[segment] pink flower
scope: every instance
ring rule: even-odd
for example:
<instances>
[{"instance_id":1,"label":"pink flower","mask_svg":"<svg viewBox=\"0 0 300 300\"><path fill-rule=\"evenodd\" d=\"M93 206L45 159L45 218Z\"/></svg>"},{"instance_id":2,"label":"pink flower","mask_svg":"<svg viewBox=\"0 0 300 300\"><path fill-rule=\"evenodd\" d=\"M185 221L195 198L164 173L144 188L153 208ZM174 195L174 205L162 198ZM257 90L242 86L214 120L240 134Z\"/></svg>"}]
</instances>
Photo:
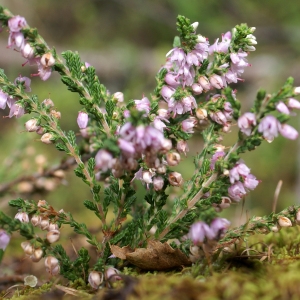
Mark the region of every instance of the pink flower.
<instances>
[{"instance_id":1,"label":"pink flower","mask_svg":"<svg viewBox=\"0 0 300 300\"><path fill-rule=\"evenodd\" d=\"M240 118L239 116L238 122L238 126L243 133L248 136L250 136L252 131L252 127L256 125L256 118L254 114L249 112L245 112Z\"/></svg>"},{"instance_id":2,"label":"pink flower","mask_svg":"<svg viewBox=\"0 0 300 300\"><path fill-rule=\"evenodd\" d=\"M277 111L279 111L281 113L285 114L290 115L290 112L287 106L281 101L277 103L276 106Z\"/></svg>"},{"instance_id":3,"label":"pink flower","mask_svg":"<svg viewBox=\"0 0 300 300\"><path fill-rule=\"evenodd\" d=\"M300 102L297 100L293 98L289 98L288 102L287 103L287 107L291 109L300 109Z\"/></svg>"},{"instance_id":4,"label":"pink flower","mask_svg":"<svg viewBox=\"0 0 300 300\"><path fill-rule=\"evenodd\" d=\"M279 131L282 136L288 139L294 140L298 137L298 133L296 129L291 126L287 124L280 124L279 127Z\"/></svg>"},{"instance_id":5,"label":"pink flower","mask_svg":"<svg viewBox=\"0 0 300 300\"><path fill-rule=\"evenodd\" d=\"M238 202L246 195L246 191L243 185L240 181L238 181L232 185L228 188L228 191L229 197L233 200Z\"/></svg>"},{"instance_id":6,"label":"pink flower","mask_svg":"<svg viewBox=\"0 0 300 300\"><path fill-rule=\"evenodd\" d=\"M213 219L210 225L211 230L212 230L215 236L215 237L213 238L218 240L224 237L225 232L226 232L230 225L230 223L227 219L223 218L217 218Z\"/></svg>"},{"instance_id":7,"label":"pink flower","mask_svg":"<svg viewBox=\"0 0 300 300\"><path fill-rule=\"evenodd\" d=\"M162 97L167 101L171 99L172 95L175 93L175 89L171 87L165 85L165 86L162 87L161 92Z\"/></svg>"},{"instance_id":8,"label":"pink flower","mask_svg":"<svg viewBox=\"0 0 300 300\"><path fill-rule=\"evenodd\" d=\"M11 32L18 32L23 28L27 26L27 22L26 22L25 18L18 15L13 17L8 20L8 26Z\"/></svg>"},{"instance_id":9,"label":"pink flower","mask_svg":"<svg viewBox=\"0 0 300 300\"><path fill-rule=\"evenodd\" d=\"M4 93L1 89L0 91L0 107L1 109L5 109L8 98L8 94Z\"/></svg>"},{"instance_id":10,"label":"pink flower","mask_svg":"<svg viewBox=\"0 0 300 300\"><path fill-rule=\"evenodd\" d=\"M240 162L238 162L229 172L229 176L231 184L232 184L236 181L238 181L240 180L240 176L245 177L249 175L250 174L250 170L244 163Z\"/></svg>"},{"instance_id":11,"label":"pink flower","mask_svg":"<svg viewBox=\"0 0 300 300\"><path fill-rule=\"evenodd\" d=\"M138 111L142 111L146 112L146 115L148 115L150 111L151 107L150 106L150 102L148 98L147 97L143 97L142 100L134 100L135 104L136 104L136 108Z\"/></svg>"},{"instance_id":12,"label":"pink flower","mask_svg":"<svg viewBox=\"0 0 300 300\"><path fill-rule=\"evenodd\" d=\"M191 227L189 231L188 236L193 242L195 244L203 243L206 238L207 238L210 240L214 239L215 235L214 231L205 223L201 221L194 223Z\"/></svg>"},{"instance_id":13,"label":"pink flower","mask_svg":"<svg viewBox=\"0 0 300 300\"><path fill-rule=\"evenodd\" d=\"M109 152L106 150L102 149L98 151L95 157L96 169L100 169L101 172L106 172L111 169L114 166L115 160L110 152Z\"/></svg>"},{"instance_id":14,"label":"pink flower","mask_svg":"<svg viewBox=\"0 0 300 300\"><path fill-rule=\"evenodd\" d=\"M176 147L178 152L180 153L184 153L186 156L186 154L189 150L189 148L187 142L183 140L179 140L177 143L177 146Z\"/></svg>"},{"instance_id":15,"label":"pink flower","mask_svg":"<svg viewBox=\"0 0 300 300\"><path fill-rule=\"evenodd\" d=\"M31 82L31 79L27 77L22 77L20 76L16 78L14 83L15 83L16 86L18 83L18 82L21 83L23 83L24 91L26 92L30 92L31 90L30 86Z\"/></svg>"},{"instance_id":16,"label":"pink flower","mask_svg":"<svg viewBox=\"0 0 300 300\"><path fill-rule=\"evenodd\" d=\"M10 236L5 230L1 229L0 230L0 249L5 250L10 241Z\"/></svg>"},{"instance_id":17,"label":"pink flower","mask_svg":"<svg viewBox=\"0 0 300 300\"><path fill-rule=\"evenodd\" d=\"M161 176L157 176L153 178L153 187L155 191L159 191L163 188L164 184L164 180Z\"/></svg>"},{"instance_id":18,"label":"pink flower","mask_svg":"<svg viewBox=\"0 0 300 300\"><path fill-rule=\"evenodd\" d=\"M177 116L175 115L178 114L183 114L187 112L192 112L192 109L194 109L198 106L197 105L195 98L191 95L189 95L180 100L176 100L173 98L172 98L166 102L168 102L168 112L173 113L173 117Z\"/></svg>"},{"instance_id":19,"label":"pink flower","mask_svg":"<svg viewBox=\"0 0 300 300\"><path fill-rule=\"evenodd\" d=\"M250 190L254 190L257 186L259 182L259 180L257 180L255 176L251 174L247 175L244 179L244 184L245 188L249 189Z\"/></svg>"},{"instance_id":20,"label":"pink flower","mask_svg":"<svg viewBox=\"0 0 300 300\"><path fill-rule=\"evenodd\" d=\"M78 112L77 123L80 129L85 129L87 127L88 123L88 114L85 112L81 111L79 113Z\"/></svg>"},{"instance_id":21,"label":"pink flower","mask_svg":"<svg viewBox=\"0 0 300 300\"><path fill-rule=\"evenodd\" d=\"M18 219L20 222L25 223L29 223L29 218L27 213L25 212L19 212L15 215L15 219Z\"/></svg>"},{"instance_id":22,"label":"pink flower","mask_svg":"<svg viewBox=\"0 0 300 300\"><path fill-rule=\"evenodd\" d=\"M176 88L176 87L180 85L180 83L179 79L180 79L178 74L174 72L168 72L165 77L165 82L169 85Z\"/></svg>"},{"instance_id":23,"label":"pink flower","mask_svg":"<svg viewBox=\"0 0 300 300\"><path fill-rule=\"evenodd\" d=\"M220 76L216 74L213 74L209 79L211 86L212 86L218 89L223 89L221 88L226 87L226 81Z\"/></svg>"},{"instance_id":24,"label":"pink flower","mask_svg":"<svg viewBox=\"0 0 300 300\"><path fill-rule=\"evenodd\" d=\"M9 34L8 43L8 48L11 48L15 46L17 50L21 50L24 48L25 44L25 39L23 33L19 32L12 32Z\"/></svg>"},{"instance_id":25,"label":"pink flower","mask_svg":"<svg viewBox=\"0 0 300 300\"><path fill-rule=\"evenodd\" d=\"M182 129L184 132L189 133L193 133L194 131L193 129L196 124L197 124L197 120L193 117L191 117L185 120L181 123Z\"/></svg>"},{"instance_id":26,"label":"pink flower","mask_svg":"<svg viewBox=\"0 0 300 300\"><path fill-rule=\"evenodd\" d=\"M226 153L223 151L218 151L214 153L212 157L210 165L210 169L213 170L215 168L215 164L218 159L219 161L219 158L223 158L224 157Z\"/></svg>"},{"instance_id":27,"label":"pink flower","mask_svg":"<svg viewBox=\"0 0 300 300\"><path fill-rule=\"evenodd\" d=\"M279 123L277 119L273 116L272 115L268 115L262 119L258 127L258 131L262 134L265 139L269 141L273 141L274 137L277 137L278 135Z\"/></svg>"},{"instance_id":28,"label":"pink flower","mask_svg":"<svg viewBox=\"0 0 300 300\"><path fill-rule=\"evenodd\" d=\"M228 48L230 44L231 40L231 32L228 31L228 32L222 35L222 42L218 43L219 39L216 40L214 44L209 47L209 54L212 54L214 52L221 52L226 53L228 52Z\"/></svg>"},{"instance_id":29,"label":"pink flower","mask_svg":"<svg viewBox=\"0 0 300 300\"><path fill-rule=\"evenodd\" d=\"M13 103L10 108L9 118L11 118L15 116L17 118L19 118L25 114L25 110L24 107L17 103Z\"/></svg>"}]
</instances>

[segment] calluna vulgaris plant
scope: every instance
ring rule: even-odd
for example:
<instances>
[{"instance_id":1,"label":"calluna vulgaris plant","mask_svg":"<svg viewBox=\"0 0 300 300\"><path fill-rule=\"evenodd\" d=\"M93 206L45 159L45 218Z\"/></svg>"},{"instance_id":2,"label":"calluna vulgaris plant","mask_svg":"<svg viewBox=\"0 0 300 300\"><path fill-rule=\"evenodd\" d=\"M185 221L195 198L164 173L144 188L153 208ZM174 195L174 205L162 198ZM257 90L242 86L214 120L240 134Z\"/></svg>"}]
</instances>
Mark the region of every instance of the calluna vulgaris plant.
<instances>
[{"instance_id":1,"label":"calluna vulgaris plant","mask_svg":"<svg viewBox=\"0 0 300 300\"><path fill-rule=\"evenodd\" d=\"M107 281L112 274L115 279L120 279L119 272L115 267L119 257L145 269L164 269L190 263L219 251L249 234L277 231L282 227L292 226L300 222L300 207L293 206L279 213L260 218L254 217L241 227L227 231L230 225L228 220L218 217L219 212L239 202L260 183L239 155L257 148L264 140L271 142L279 134L289 139L296 139L299 133L287 123L294 109L300 109L300 103L294 97L300 93L300 87L293 87L293 79L289 78L279 91L271 95L260 89L250 111L242 114L240 102L237 98L237 91L228 86L242 80L243 71L249 66L247 57L257 43L254 34L255 28L242 24L237 26L210 45L207 38L196 33L198 23L192 23L184 16L178 16L177 27L180 35L174 39L174 48L167 53L165 65L160 68L156 77L157 84L152 94L139 100L125 101L122 92L111 93L100 83L93 66L81 61L77 52L64 51L61 58L21 16L13 16L8 10L0 7L0 19L3 27L9 30L8 46L24 57L24 64L37 65L36 75L47 81L53 72L58 72L69 90L78 94L82 108L77 117L80 136L71 131L65 132L60 125L61 113L54 108L55 99L40 101L37 96L31 94L30 79L21 75L13 81L9 80L2 69L0 73L0 105L1 109L9 108L9 117L20 117L27 113L33 117L25 123L26 130L40 135L42 143L51 144L71 157L69 168L76 164L75 173L91 190L91 200L83 200L83 205L98 217L102 234L100 239L91 233L85 224L78 223L68 211L54 209L46 200L36 201L19 199L11 200L9 204L19 210L13 219L0 211L0 238L1 258L9 241L11 232L18 231L27 239L21 245L26 255L35 263L44 257L46 271L53 276L61 275L72 281L82 278L96 289ZM62 246L58 242L65 224L70 225L77 234L84 235L89 243L97 249L98 260L91 266L89 252L83 247L78 252L78 257L72 261ZM203 149L194 158L194 173L190 179L183 179L182 175L173 169L189 151L187 142L196 132L201 133L204 141ZM239 129L235 144L229 148L222 145L223 138L236 123ZM138 180L142 182L146 194L144 199L138 199L133 183ZM178 197L168 203L168 194L172 186L182 190ZM148 259L152 248L157 250L156 260ZM46 233L38 236L35 232L36 226ZM108 210L113 212L114 218L107 218ZM137 248L145 252L136 258ZM62 170L55 170L57 176Z\"/></svg>"}]
</instances>

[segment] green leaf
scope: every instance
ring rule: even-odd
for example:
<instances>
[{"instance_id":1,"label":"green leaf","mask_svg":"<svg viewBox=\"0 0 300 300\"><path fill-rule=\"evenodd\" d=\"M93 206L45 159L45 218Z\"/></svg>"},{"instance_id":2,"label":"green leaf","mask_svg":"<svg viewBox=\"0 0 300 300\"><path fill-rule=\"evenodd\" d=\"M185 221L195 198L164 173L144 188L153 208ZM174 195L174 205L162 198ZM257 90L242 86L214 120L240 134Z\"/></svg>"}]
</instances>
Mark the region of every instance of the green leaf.
<instances>
[{"instance_id":1,"label":"green leaf","mask_svg":"<svg viewBox=\"0 0 300 300\"><path fill-rule=\"evenodd\" d=\"M98 212L98 210L97 206L94 202L87 200L86 199L83 203L86 208L94 212Z\"/></svg>"},{"instance_id":2,"label":"green leaf","mask_svg":"<svg viewBox=\"0 0 300 300\"><path fill-rule=\"evenodd\" d=\"M90 176L93 177L94 177L95 164L95 160L93 157L89 159L88 162L88 171Z\"/></svg>"},{"instance_id":3,"label":"green leaf","mask_svg":"<svg viewBox=\"0 0 300 300\"><path fill-rule=\"evenodd\" d=\"M21 208L25 205L25 201L23 199L19 198L18 199L12 200L11 200L8 202L10 206L14 207Z\"/></svg>"}]
</instances>

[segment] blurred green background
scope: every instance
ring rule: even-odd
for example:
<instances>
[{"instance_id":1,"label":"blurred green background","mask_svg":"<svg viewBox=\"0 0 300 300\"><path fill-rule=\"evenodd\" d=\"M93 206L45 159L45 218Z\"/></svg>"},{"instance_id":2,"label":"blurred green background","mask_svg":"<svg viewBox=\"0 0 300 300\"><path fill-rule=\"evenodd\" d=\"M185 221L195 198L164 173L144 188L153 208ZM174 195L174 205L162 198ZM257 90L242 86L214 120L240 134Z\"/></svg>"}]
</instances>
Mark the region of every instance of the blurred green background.
<instances>
[{"instance_id":1,"label":"blurred green background","mask_svg":"<svg viewBox=\"0 0 300 300\"><path fill-rule=\"evenodd\" d=\"M107 86L111 93L123 91L126 99L141 99L143 94L148 95L155 86L154 77L157 71L165 62L165 55L172 47L173 38L176 34L176 16L181 14L199 23L198 32L209 38L211 45L214 40L237 24L244 23L257 28L255 33L258 42L257 51L249 55L249 62L253 65L244 73L245 83L234 85L238 92L238 98L244 104L244 112L250 107L258 89L262 87L273 93L282 85L288 76L295 77L295 85L300 86L300 1L287 2L277 0L253 1L235 0L212 0L208 1L190 0L112 0L108 1L96 0L66 0L62 1L46 0L1 0L0 3L16 14L23 15L31 27L36 27L50 46L54 46L59 53L68 49L79 52L83 60L95 66L101 82ZM279 137L271 145L266 142L257 150L242 157L252 172L262 183L247 198L245 206L249 216L270 213L274 191L279 180L283 180L283 186L279 197L278 210L294 203L300 203L299 150L300 144L296 141L289 141ZM28 156L27 163L22 165L22 172L28 174L36 171L35 155L43 154L46 158L46 164L58 163L63 156L51 146L41 145L36 134L22 133L24 120L1 119L0 131L1 151L1 160L6 163L5 157L12 155L16 146L20 151ZM67 130L71 129L78 131L76 121L77 113L80 108L77 95L68 92L60 80L58 74L53 74L47 82L43 82L38 78L32 78L32 90L41 100L50 97L62 115L62 126ZM90 197L88 188L71 174L67 176L68 185L62 185L49 195L36 195L37 199L44 197L58 209L76 211L81 223L85 218L82 201ZM12 80L20 74L27 76L36 72L36 67L20 66L25 61L19 54L10 49L6 49L8 33L3 31L0 36L0 65ZM190 160L184 159L182 171L187 178L192 171L192 164ZM1 181L6 182L15 176L14 167L8 172L5 164L5 171L1 175ZM200 151L201 142L196 140L191 143L194 148L192 152ZM299 117L294 117L291 124L299 130ZM0 208L6 210L5 204L9 198L3 198ZM94 218L88 218L87 223L97 226ZM241 206L237 206L237 216L241 215ZM13 196L19 196L17 189ZM231 208L229 212L234 213L235 208ZM8 115L6 111L1 114Z\"/></svg>"}]
</instances>

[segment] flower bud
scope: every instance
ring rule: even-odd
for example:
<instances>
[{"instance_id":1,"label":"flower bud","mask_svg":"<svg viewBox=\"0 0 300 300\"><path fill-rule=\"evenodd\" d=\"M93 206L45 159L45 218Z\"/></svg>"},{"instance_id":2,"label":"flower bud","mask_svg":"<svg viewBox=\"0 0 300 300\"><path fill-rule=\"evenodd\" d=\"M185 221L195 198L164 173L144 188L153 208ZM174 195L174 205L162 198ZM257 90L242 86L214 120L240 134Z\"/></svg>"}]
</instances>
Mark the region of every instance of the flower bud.
<instances>
[{"instance_id":1,"label":"flower bud","mask_svg":"<svg viewBox=\"0 0 300 300\"><path fill-rule=\"evenodd\" d=\"M162 143L162 146L163 150L167 151L171 150L172 146L172 144L171 140L167 139L164 139Z\"/></svg>"},{"instance_id":2,"label":"flower bud","mask_svg":"<svg viewBox=\"0 0 300 300\"><path fill-rule=\"evenodd\" d=\"M189 150L189 148L187 142L183 140L179 140L177 143L177 144L176 148L179 153L184 153L186 156L186 154Z\"/></svg>"},{"instance_id":3,"label":"flower bud","mask_svg":"<svg viewBox=\"0 0 300 300\"><path fill-rule=\"evenodd\" d=\"M108 267L105 271L104 275L106 280L111 280L109 281L113 282L117 280L121 280L121 277L119 276L113 276L116 275L120 274L120 271L113 267Z\"/></svg>"},{"instance_id":4,"label":"flower bud","mask_svg":"<svg viewBox=\"0 0 300 300\"><path fill-rule=\"evenodd\" d=\"M47 272L54 276L59 274L60 270L59 262L56 258L52 256L48 256L45 260L45 264L46 270Z\"/></svg>"},{"instance_id":5,"label":"flower bud","mask_svg":"<svg viewBox=\"0 0 300 300\"><path fill-rule=\"evenodd\" d=\"M60 231L58 230L52 230L48 232L46 237L47 241L51 244L57 242L59 240L60 236Z\"/></svg>"},{"instance_id":6,"label":"flower bud","mask_svg":"<svg viewBox=\"0 0 300 300\"><path fill-rule=\"evenodd\" d=\"M54 223L49 223L49 226L47 230L50 231L59 231L59 227L58 224Z\"/></svg>"},{"instance_id":7,"label":"flower bud","mask_svg":"<svg viewBox=\"0 0 300 300\"><path fill-rule=\"evenodd\" d=\"M229 208L231 203L231 199L228 197L222 197L222 201L219 205L220 208L223 209Z\"/></svg>"},{"instance_id":8,"label":"flower bud","mask_svg":"<svg viewBox=\"0 0 300 300\"><path fill-rule=\"evenodd\" d=\"M47 204L46 200L39 200L37 206L40 207L44 206L48 206L48 202Z\"/></svg>"},{"instance_id":9,"label":"flower bud","mask_svg":"<svg viewBox=\"0 0 300 300\"><path fill-rule=\"evenodd\" d=\"M32 245L29 241L24 241L26 242L22 242L21 245L22 249L24 250L25 254L30 255L32 255L34 251L34 247Z\"/></svg>"},{"instance_id":10,"label":"flower bud","mask_svg":"<svg viewBox=\"0 0 300 300\"><path fill-rule=\"evenodd\" d=\"M166 159L169 166L175 166L179 164L180 160L180 154L176 152L169 152L168 154L167 152Z\"/></svg>"},{"instance_id":11,"label":"flower bud","mask_svg":"<svg viewBox=\"0 0 300 300\"><path fill-rule=\"evenodd\" d=\"M10 236L5 230L1 229L0 230L0 249L5 250L10 241Z\"/></svg>"},{"instance_id":12,"label":"flower bud","mask_svg":"<svg viewBox=\"0 0 300 300\"><path fill-rule=\"evenodd\" d=\"M124 102L124 94L121 92L117 92L113 94L113 98L115 99L120 103Z\"/></svg>"},{"instance_id":13,"label":"flower bud","mask_svg":"<svg viewBox=\"0 0 300 300\"><path fill-rule=\"evenodd\" d=\"M15 219L18 219L20 222L25 223L29 223L29 218L27 213L25 212L19 212L15 215Z\"/></svg>"},{"instance_id":14,"label":"flower bud","mask_svg":"<svg viewBox=\"0 0 300 300\"><path fill-rule=\"evenodd\" d=\"M197 38L197 42L200 43L205 43L207 41L206 37L202 36L203 35L198 35Z\"/></svg>"},{"instance_id":15,"label":"flower bud","mask_svg":"<svg viewBox=\"0 0 300 300\"><path fill-rule=\"evenodd\" d=\"M22 50L21 51L22 54L24 58L29 59L33 58L34 56L34 50L29 43L26 43Z\"/></svg>"},{"instance_id":16,"label":"flower bud","mask_svg":"<svg viewBox=\"0 0 300 300\"><path fill-rule=\"evenodd\" d=\"M144 171L142 174L142 180L147 184L153 183L152 182L152 175L150 171Z\"/></svg>"},{"instance_id":17,"label":"flower bud","mask_svg":"<svg viewBox=\"0 0 300 300\"><path fill-rule=\"evenodd\" d=\"M50 221L49 220L46 216L45 218L42 218L40 222L40 226L41 230L48 230Z\"/></svg>"},{"instance_id":18,"label":"flower bud","mask_svg":"<svg viewBox=\"0 0 300 300\"><path fill-rule=\"evenodd\" d=\"M45 53L41 58L40 61L43 66L47 68L53 66L55 64L55 60L51 52L47 52L49 53Z\"/></svg>"},{"instance_id":19,"label":"flower bud","mask_svg":"<svg viewBox=\"0 0 300 300\"><path fill-rule=\"evenodd\" d=\"M157 171L157 173L161 174L165 174L167 170L166 166L164 165L162 165L158 167L156 171Z\"/></svg>"},{"instance_id":20,"label":"flower bud","mask_svg":"<svg viewBox=\"0 0 300 300\"><path fill-rule=\"evenodd\" d=\"M222 79L222 77L216 74L213 74L209 79L211 85L216 88L218 89L222 89L225 85Z\"/></svg>"},{"instance_id":21,"label":"flower bud","mask_svg":"<svg viewBox=\"0 0 300 300\"><path fill-rule=\"evenodd\" d=\"M85 112L81 111L79 113L78 112L77 123L80 129L85 129L87 127L88 123L88 114Z\"/></svg>"},{"instance_id":22,"label":"flower bud","mask_svg":"<svg viewBox=\"0 0 300 300\"><path fill-rule=\"evenodd\" d=\"M211 86L208 79L206 79L208 78L204 76L200 76L198 79L198 83L202 86L205 91L207 91L211 89Z\"/></svg>"},{"instance_id":23,"label":"flower bud","mask_svg":"<svg viewBox=\"0 0 300 300\"><path fill-rule=\"evenodd\" d=\"M183 179L181 174L177 172L170 172L168 175L168 179L170 184L174 186L179 186L183 183Z\"/></svg>"},{"instance_id":24,"label":"flower bud","mask_svg":"<svg viewBox=\"0 0 300 300\"><path fill-rule=\"evenodd\" d=\"M34 249L34 250L31 256L30 257L33 262L37 262L40 261L43 256L43 250L41 248L38 248Z\"/></svg>"},{"instance_id":25,"label":"flower bud","mask_svg":"<svg viewBox=\"0 0 300 300\"><path fill-rule=\"evenodd\" d=\"M50 113L51 116L56 119L61 119L61 112L55 110L51 110Z\"/></svg>"},{"instance_id":26,"label":"flower bud","mask_svg":"<svg viewBox=\"0 0 300 300\"><path fill-rule=\"evenodd\" d=\"M37 128L36 133L40 135L43 135L45 131L43 127L41 126L37 126Z\"/></svg>"},{"instance_id":27,"label":"flower bud","mask_svg":"<svg viewBox=\"0 0 300 300\"><path fill-rule=\"evenodd\" d=\"M195 22L190 25L193 27L194 31L196 31L198 27L199 23L200 22Z\"/></svg>"},{"instance_id":28,"label":"flower bud","mask_svg":"<svg viewBox=\"0 0 300 300\"><path fill-rule=\"evenodd\" d=\"M203 92L203 88L199 83L195 83L193 84L192 85L192 89L195 95L198 95L202 93Z\"/></svg>"},{"instance_id":29,"label":"flower bud","mask_svg":"<svg viewBox=\"0 0 300 300\"><path fill-rule=\"evenodd\" d=\"M48 144L52 144L53 135L50 133L46 133L42 135L41 140L43 143Z\"/></svg>"},{"instance_id":30,"label":"flower bud","mask_svg":"<svg viewBox=\"0 0 300 300\"><path fill-rule=\"evenodd\" d=\"M199 120L202 120L207 119L208 114L206 109L204 109L200 108L196 110L196 115Z\"/></svg>"},{"instance_id":31,"label":"flower bud","mask_svg":"<svg viewBox=\"0 0 300 300\"><path fill-rule=\"evenodd\" d=\"M281 216L281 217L278 218L278 223L280 227L292 227L292 223L290 219L286 217Z\"/></svg>"},{"instance_id":32,"label":"flower bud","mask_svg":"<svg viewBox=\"0 0 300 300\"><path fill-rule=\"evenodd\" d=\"M98 289L100 285L103 281L103 273L95 271L92 271L89 273L88 280L89 283L93 289Z\"/></svg>"},{"instance_id":33,"label":"flower bud","mask_svg":"<svg viewBox=\"0 0 300 300\"><path fill-rule=\"evenodd\" d=\"M31 221L32 225L36 227L36 226L40 226L41 220L41 216L39 215L33 215L31 219Z\"/></svg>"},{"instance_id":34,"label":"flower bud","mask_svg":"<svg viewBox=\"0 0 300 300\"><path fill-rule=\"evenodd\" d=\"M158 177L154 177L153 180L153 186L155 191L159 191L163 188L164 184L164 179L160 176L156 176Z\"/></svg>"},{"instance_id":35,"label":"flower bud","mask_svg":"<svg viewBox=\"0 0 300 300\"><path fill-rule=\"evenodd\" d=\"M280 228L278 225L275 225L271 227L271 231L275 233L279 232Z\"/></svg>"},{"instance_id":36,"label":"flower bud","mask_svg":"<svg viewBox=\"0 0 300 300\"><path fill-rule=\"evenodd\" d=\"M37 130L38 129L37 122L38 124L38 120L36 119L32 119L28 120L25 124L25 127L28 132L33 132Z\"/></svg>"},{"instance_id":37,"label":"flower bud","mask_svg":"<svg viewBox=\"0 0 300 300\"><path fill-rule=\"evenodd\" d=\"M42 104L47 108L51 108L55 106L54 105L53 101L49 98L44 100L43 100Z\"/></svg>"}]
</instances>

